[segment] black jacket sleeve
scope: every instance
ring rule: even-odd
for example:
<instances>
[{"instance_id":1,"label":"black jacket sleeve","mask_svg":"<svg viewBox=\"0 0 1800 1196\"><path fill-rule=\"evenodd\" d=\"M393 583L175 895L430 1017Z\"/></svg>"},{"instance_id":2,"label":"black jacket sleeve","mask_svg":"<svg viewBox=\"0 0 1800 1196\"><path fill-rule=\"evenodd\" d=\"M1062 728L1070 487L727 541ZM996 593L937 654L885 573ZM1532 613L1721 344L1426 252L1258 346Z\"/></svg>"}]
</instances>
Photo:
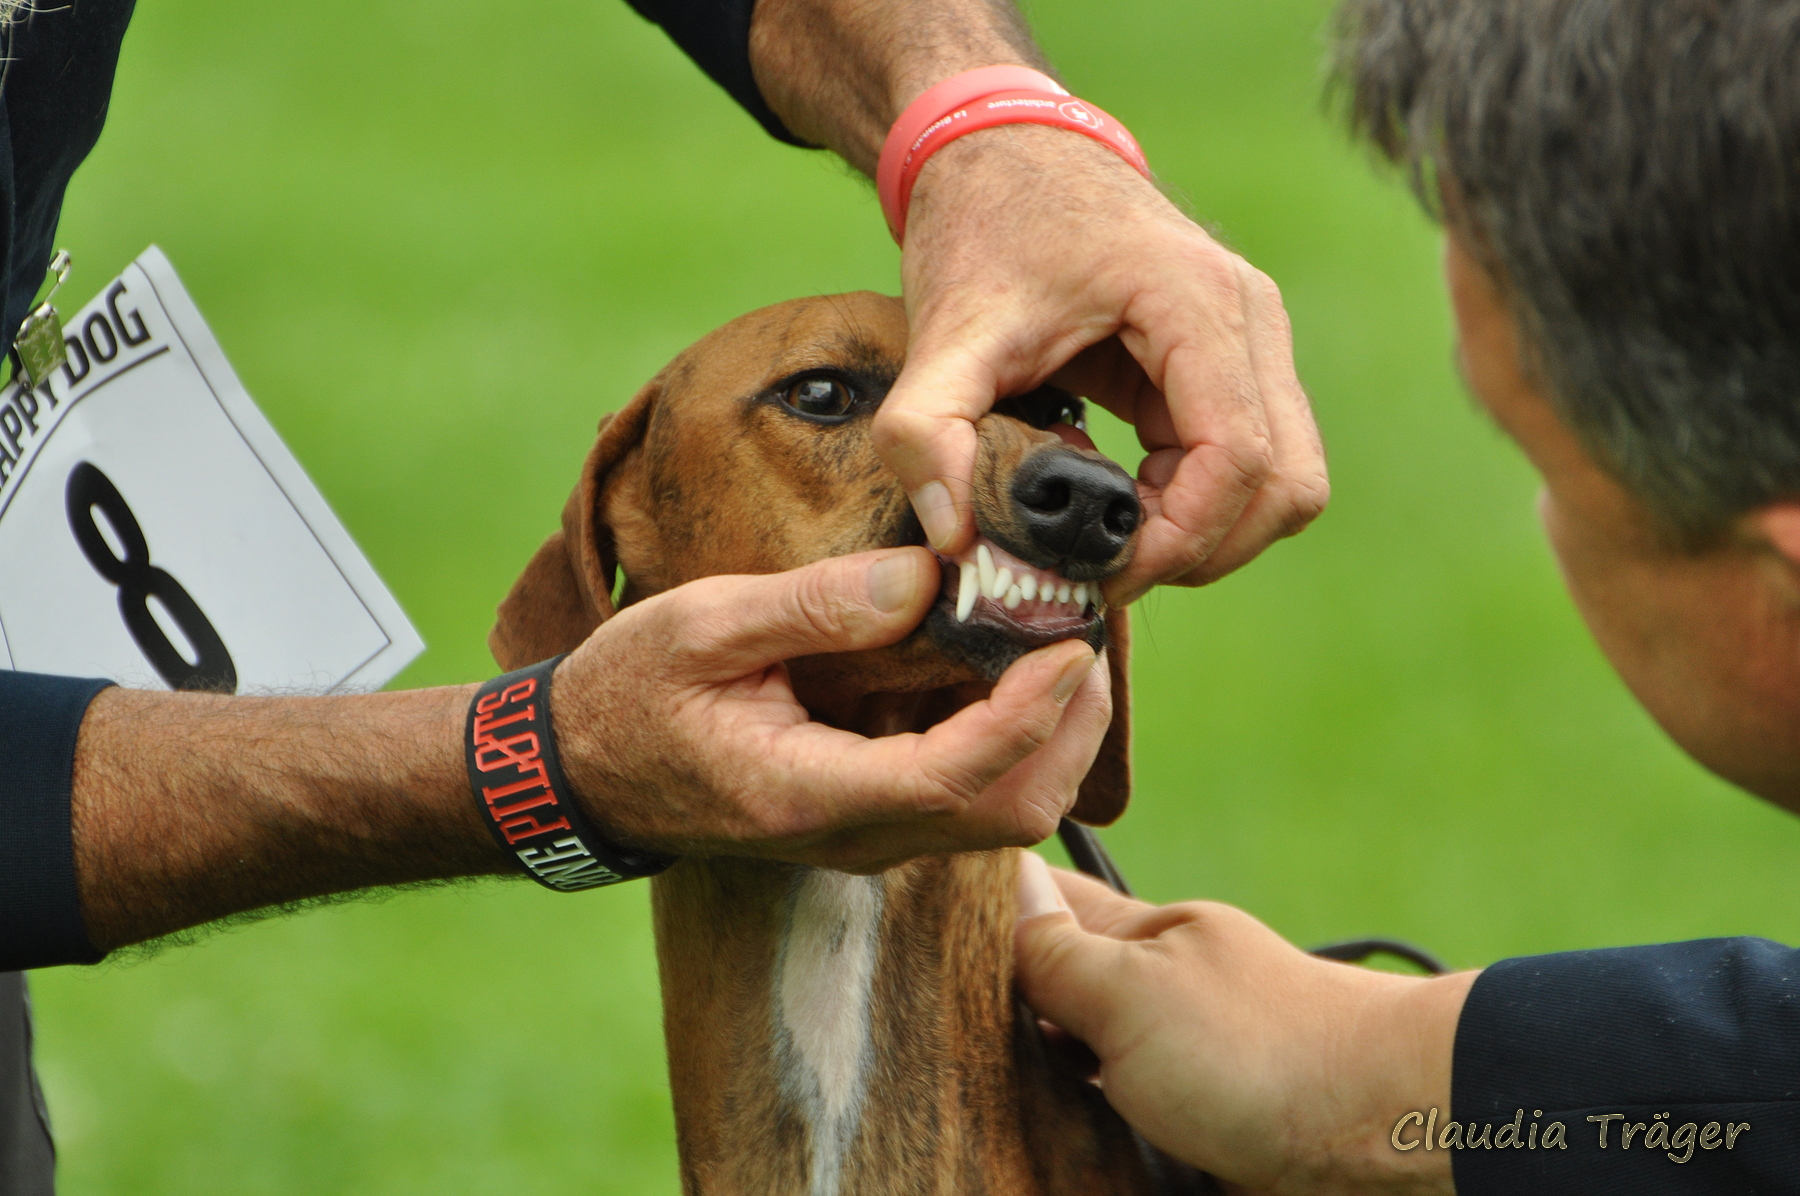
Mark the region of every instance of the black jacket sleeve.
<instances>
[{"instance_id":1,"label":"black jacket sleeve","mask_svg":"<svg viewBox=\"0 0 1800 1196\"><path fill-rule=\"evenodd\" d=\"M1454 1049L1453 1114L1463 1146L1450 1148L1458 1196L1657 1196L1661 1194L1763 1194L1800 1192L1800 953L1764 939L1739 938L1528 957L1498 963L1478 977L1460 1017ZM1452 1130L1440 1124L1440 1144Z\"/></svg>"},{"instance_id":2,"label":"black jacket sleeve","mask_svg":"<svg viewBox=\"0 0 1800 1196\"><path fill-rule=\"evenodd\" d=\"M111 683L0 670L0 973L67 963L92 963L102 957L89 940L78 907L71 828L71 789L73 760L79 726L93 697Z\"/></svg>"},{"instance_id":3,"label":"black jacket sleeve","mask_svg":"<svg viewBox=\"0 0 1800 1196\"><path fill-rule=\"evenodd\" d=\"M790 144L812 148L791 133L765 102L753 76L749 55L749 36L755 0L627 0L640 15L661 26L670 38L774 137Z\"/></svg>"}]
</instances>

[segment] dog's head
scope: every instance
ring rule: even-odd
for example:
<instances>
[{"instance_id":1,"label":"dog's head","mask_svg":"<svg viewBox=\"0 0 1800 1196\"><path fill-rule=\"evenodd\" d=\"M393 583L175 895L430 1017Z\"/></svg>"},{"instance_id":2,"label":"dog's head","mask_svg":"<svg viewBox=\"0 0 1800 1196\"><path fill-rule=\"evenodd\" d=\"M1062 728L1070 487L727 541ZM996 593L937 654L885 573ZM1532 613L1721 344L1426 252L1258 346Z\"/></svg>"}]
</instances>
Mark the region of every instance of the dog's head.
<instances>
[{"instance_id":1,"label":"dog's head","mask_svg":"<svg viewBox=\"0 0 1800 1196\"><path fill-rule=\"evenodd\" d=\"M694 579L718 574L779 572L840 554L925 542L907 497L871 446L870 422L903 364L908 333L902 304L887 296L859 293L787 302L738 318L683 352L620 411L605 418L557 532L540 549L503 603L489 642L499 664L511 669L572 649L618 608ZM796 692L821 721L852 726L870 698L905 694L910 720L927 724L980 697L1007 666L1030 649L1071 637L1110 648L1114 721L1073 813L1084 821L1105 825L1122 813L1129 794L1126 615L1106 610L1098 584L1128 564L1141 514L1135 487L1123 470L1093 451L1081 430L1081 401L1049 387L1002 402L977 425L979 448L974 484L978 543L956 559L944 559L942 593L919 630L891 648L790 662Z\"/></svg>"}]
</instances>

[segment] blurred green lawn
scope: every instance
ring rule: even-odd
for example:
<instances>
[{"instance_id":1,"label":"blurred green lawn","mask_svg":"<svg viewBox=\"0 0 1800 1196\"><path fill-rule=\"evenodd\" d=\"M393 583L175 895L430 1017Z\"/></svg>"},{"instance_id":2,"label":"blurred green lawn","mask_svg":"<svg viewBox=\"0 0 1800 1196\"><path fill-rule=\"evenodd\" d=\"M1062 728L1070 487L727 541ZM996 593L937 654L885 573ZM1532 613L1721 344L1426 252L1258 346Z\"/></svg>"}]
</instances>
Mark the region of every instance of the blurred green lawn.
<instances>
[{"instance_id":1,"label":"blurred green lawn","mask_svg":"<svg viewBox=\"0 0 1800 1196\"><path fill-rule=\"evenodd\" d=\"M1704 775L1669 746L1609 672L1566 602L1531 515L1532 479L1516 453L1466 403L1452 372L1433 230L1320 113L1320 0L1139 0L1126 6L1039 0L1032 15L1069 82L1132 125L1168 183L1285 289L1305 378L1331 447L1336 498L1317 527L1214 589L1153 595L1137 612L1137 805L1108 841L1141 891L1159 900L1204 894L1244 905L1301 943L1380 932L1409 937L1467 966L1518 953L1730 933L1800 939L1793 885L1800 824ZM483 643L492 607L556 517L596 421L697 335L752 307L802 294L897 286L897 262L869 189L831 161L771 143L653 29L614 0L529 0L500 9L463 0L319 0L305 5L163 0L144 4L128 37L108 132L73 186L61 241L77 253L77 302L153 240L166 248L243 377L432 645L403 683L465 682L493 671ZM37 974L41 1053L69 1193L673 1193L677 1187L644 887L561 899L516 884L485 884L327 910L235 931L145 962Z\"/></svg>"}]
</instances>

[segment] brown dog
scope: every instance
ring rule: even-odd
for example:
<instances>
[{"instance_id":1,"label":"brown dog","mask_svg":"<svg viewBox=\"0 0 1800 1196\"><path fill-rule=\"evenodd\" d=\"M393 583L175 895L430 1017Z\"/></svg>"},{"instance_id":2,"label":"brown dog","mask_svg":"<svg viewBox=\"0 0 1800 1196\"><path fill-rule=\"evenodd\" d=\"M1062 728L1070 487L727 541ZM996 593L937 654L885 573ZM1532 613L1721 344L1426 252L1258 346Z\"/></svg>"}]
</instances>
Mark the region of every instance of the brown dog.
<instances>
[{"instance_id":1,"label":"brown dog","mask_svg":"<svg viewBox=\"0 0 1800 1196\"><path fill-rule=\"evenodd\" d=\"M1060 1063L1011 994L1014 851L922 858L870 878L750 860L687 859L652 883L684 1187L689 1194L1130 1193L1155 1191L1154 1177L1127 1130L1078 1072ZM907 327L899 301L867 293L790 302L743 316L685 351L602 426L562 520L504 602L489 642L500 665L511 669L573 648L618 607L706 575L778 572L836 555L924 541L903 491L872 450L869 422L903 362ZM1097 584L1126 565L1141 512L1131 478L1082 443L1079 401L1048 388L1004 402L980 422L974 504L980 544L944 566L943 592L920 630L888 649L790 662L795 692L817 720L870 735L924 729L984 694L1007 665L1033 647L1075 636L1109 648L1115 718L1073 813L1101 825L1122 813L1128 794L1125 617L1106 613Z\"/></svg>"}]
</instances>

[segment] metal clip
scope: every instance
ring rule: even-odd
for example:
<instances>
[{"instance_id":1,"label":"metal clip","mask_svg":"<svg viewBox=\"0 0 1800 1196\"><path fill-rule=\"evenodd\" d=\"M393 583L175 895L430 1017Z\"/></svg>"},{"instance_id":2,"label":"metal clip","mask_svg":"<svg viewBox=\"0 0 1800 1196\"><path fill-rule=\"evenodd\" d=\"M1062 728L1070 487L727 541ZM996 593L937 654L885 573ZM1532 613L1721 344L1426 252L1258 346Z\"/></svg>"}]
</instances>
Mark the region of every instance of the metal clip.
<instances>
[{"instance_id":1,"label":"metal clip","mask_svg":"<svg viewBox=\"0 0 1800 1196\"><path fill-rule=\"evenodd\" d=\"M58 250L46 272L55 274L56 278L41 304L29 314L21 325L13 344L16 366L15 379L34 390L46 382L53 371L66 363L66 348L63 328L58 311L51 301L71 272L72 256L65 250Z\"/></svg>"}]
</instances>

